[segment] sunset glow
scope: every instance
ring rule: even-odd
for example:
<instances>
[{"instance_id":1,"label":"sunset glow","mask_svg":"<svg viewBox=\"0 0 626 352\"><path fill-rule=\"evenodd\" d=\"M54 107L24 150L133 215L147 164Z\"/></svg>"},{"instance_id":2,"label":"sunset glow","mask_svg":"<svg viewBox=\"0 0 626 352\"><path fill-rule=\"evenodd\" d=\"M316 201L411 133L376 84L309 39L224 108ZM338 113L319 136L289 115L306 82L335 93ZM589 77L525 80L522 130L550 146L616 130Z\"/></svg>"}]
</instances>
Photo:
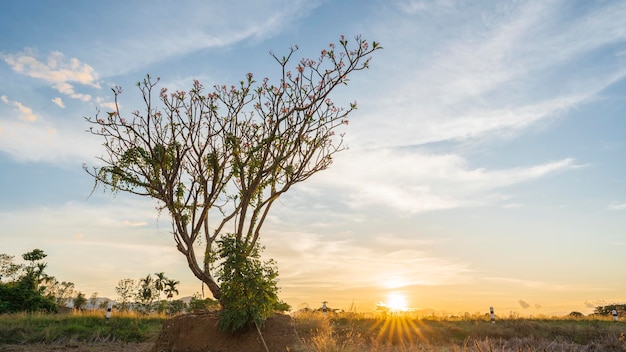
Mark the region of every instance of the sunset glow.
<instances>
[{"instance_id":1,"label":"sunset glow","mask_svg":"<svg viewBox=\"0 0 626 352\"><path fill-rule=\"evenodd\" d=\"M209 292L190 270L186 258L176 248L169 213L152 199L129 194L103 192L81 166L97 166L105 151L101 139L89 134L85 117L106 118L115 106L111 87L122 86L119 116L133 122L133 110L146 111L136 83L148 75L161 78L154 91L187 92L198 79L208 93L213 86L235 87L254 74L253 90L262 85L283 86L286 75L299 75L298 63L317 61L333 42L335 58L350 66L337 44L341 37L353 44L356 35L382 46L367 65L329 96L338 109L359 105L333 136L345 149L328 160L328 168L295 185L274 202L258 235L264 258L277 261L279 297L294 309L319 309L325 300L332 309L367 311L409 310L409 314L486 314L492 306L497 314L566 315L573 311L589 315L598 306L626 301L624 273L626 242L626 1L425 1L421 0L335 1L275 0L269 1L174 1L157 3L113 0L99 1L0 1L0 170L0 251L23 265L22 254L39 247L46 253L46 273L60 281L74 282L76 291L116 300L118 282L160 272L180 282L178 299ZM282 56L299 47L284 68L271 55ZM212 231L218 228L219 209L207 224ZM389 322L387 331L398 332L403 321ZM219 200L228 208L237 193ZM259 114L250 104L241 114ZM237 226L225 226L221 232L235 231ZM287 107L278 100L271 109ZM205 251L195 249L201 262ZM311 114L297 107L293 113ZM110 18L116 25L101 25ZM311 87L325 82L313 79Z\"/></svg>"},{"instance_id":2,"label":"sunset glow","mask_svg":"<svg viewBox=\"0 0 626 352\"><path fill-rule=\"evenodd\" d=\"M408 309L407 299L405 295L397 292L392 292L387 295L386 305L392 310L395 311L404 311Z\"/></svg>"}]
</instances>

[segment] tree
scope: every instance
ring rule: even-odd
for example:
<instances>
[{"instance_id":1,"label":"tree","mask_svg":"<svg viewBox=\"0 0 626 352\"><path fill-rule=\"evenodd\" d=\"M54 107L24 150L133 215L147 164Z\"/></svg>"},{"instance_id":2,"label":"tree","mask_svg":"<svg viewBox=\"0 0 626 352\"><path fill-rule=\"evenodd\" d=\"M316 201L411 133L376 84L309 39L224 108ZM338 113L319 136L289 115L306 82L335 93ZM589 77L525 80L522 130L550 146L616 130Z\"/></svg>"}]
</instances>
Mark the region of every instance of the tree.
<instances>
[{"instance_id":1,"label":"tree","mask_svg":"<svg viewBox=\"0 0 626 352\"><path fill-rule=\"evenodd\" d=\"M7 282L0 282L0 313L5 313L25 311L34 312L39 311L52 312L56 312L55 297L51 288L57 280L53 277L49 276L44 272L47 266L47 264L40 261L47 256L42 249L35 249L22 255L23 260L31 262L27 265L13 263L14 256L4 254L0 255L0 274Z\"/></svg>"},{"instance_id":2,"label":"tree","mask_svg":"<svg viewBox=\"0 0 626 352\"><path fill-rule=\"evenodd\" d=\"M31 267L34 267L37 261L41 260L47 256L42 249L35 249L30 252L28 252L22 255L23 259L31 262Z\"/></svg>"},{"instance_id":3,"label":"tree","mask_svg":"<svg viewBox=\"0 0 626 352\"><path fill-rule=\"evenodd\" d=\"M608 316L612 315L612 311L615 310L621 315L626 315L626 304L617 304L613 303L615 304L610 304L603 306L598 306L594 308L594 314L606 316L607 314Z\"/></svg>"},{"instance_id":4,"label":"tree","mask_svg":"<svg viewBox=\"0 0 626 352\"><path fill-rule=\"evenodd\" d=\"M25 311L32 312L57 312L57 308L53 297L46 296L42 294L41 290L37 289L35 277L31 275L24 275L16 281L5 283L0 283L0 314L7 313L12 313Z\"/></svg>"},{"instance_id":5,"label":"tree","mask_svg":"<svg viewBox=\"0 0 626 352\"><path fill-rule=\"evenodd\" d=\"M0 254L0 280L11 281L15 281L22 273L24 269L23 265L14 263L14 256L9 255L5 254Z\"/></svg>"},{"instance_id":6,"label":"tree","mask_svg":"<svg viewBox=\"0 0 626 352\"><path fill-rule=\"evenodd\" d=\"M576 311L573 311L568 314L568 317L576 319L584 317L584 314L580 312Z\"/></svg>"},{"instance_id":7,"label":"tree","mask_svg":"<svg viewBox=\"0 0 626 352\"><path fill-rule=\"evenodd\" d=\"M169 303L167 307L167 313L168 315L172 315L179 314L183 312L187 309L187 304L181 300L174 300L170 302Z\"/></svg>"},{"instance_id":8,"label":"tree","mask_svg":"<svg viewBox=\"0 0 626 352\"><path fill-rule=\"evenodd\" d=\"M220 305L219 302L210 298L204 298L198 293L194 293L191 298L187 306L187 311L190 312L205 310L218 310Z\"/></svg>"},{"instance_id":9,"label":"tree","mask_svg":"<svg viewBox=\"0 0 626 352\"><path fill-rule=\"evenodd\" d=\"M134 279L123 279L118 282L118 284L115 289L118 296L118 301L117 309L121 311L129 311L131 307L131 301L137 288L137 285Z\"/></svg>"},{"instance_id":10,"label":"tree","mask_svg":"<svg viewBox=\"0 0 626 352\"><path fill-rule=\"evenodd\" d=\"M90 307L91 305L91 310L95 310L98 298L97 299L98 292L93 292L89 299Z\"/></svg>"},{"instance_id":11,"label":"tree","mask_svg":"<svg viewBox=\"0 0 626 352\"><path fill-rule=\"evenodd\" d=\"M212 273L215 256L214 244L227 228L232 229L248 255L252 252L260 235L260 231L274 202L294 185L329 167L335 154L344 149L343 134L336 135L335 131L348 123L347 116L357 107L355 102L347 109L335 106L330 94L340 86L347 83L349 74L369 67L370 54L381 47L375 42L371 44L357 36L353 49L342 35L338 45L332 44L321 52L318 60L301 59L291 71L289 67L298 48L291 48L287 55L282 57L271 54L279 66L280 80L273 85L267 77L256 87L251 72L236 86L216 86L208 95L197 80L188 92L180 91L169 93L162 87L155 102L157 81L149 76L137 84L145 101L145 110L132 112L129 118L121 113L119 101L122 90L119 86L114 89L115 109L103 117L97 115L85 119L94 126L88 131L103 138L106 154L98 158L104 166L84 169L95 179L94 189L101 184L106 190L127 192L156 199L160 210L166 210L170 215L176 248L184 255L193 274L209 287L215 299L221 300L222 292ZM203 253L196 253L196 244L204 245Z\"/></svg>"},{"instance_id":12,"label":"tree","mask_svg":"<svg viewBox=\"0 0 626 352\"><path fill-rule=\"evenodd\" d=\"M164 292L169 300L171 300L172 299L174 295L178 295L179 293L177 286L180 282L176 280L171 279L167 279L165 282Z\"/></svg>"},{"instance_id":13,"label":"tree","mask_svg":"<svg viewBox=\"0 0 626 352\"><path fill-rule=\"evenodd\" d=\"M26 275L34 277L33 283L35 289L38 289L41 283L48 280L49 278L44 272L45 268L47 267L47 263L38 262L47 256L42 249L35 249L30 252L28 252L22 255L23 259L31 263L25 268L26 272Z\"/></svg>"},{"instance_id":14,"label":"tree","mask_svg":"<svg viewBox=\"0 0 626 352\"><path fill-rule=\"evenodd\" d=\"M164 272L159 272L161 273L155 273L156 278L154 283L154 287L157 291L158 293L158 297L160 300L160 296L161 292L163 292L165 287L165 283L167 279L165 276Z\"/></svg>"},{"instance_id":15,"label":"tree","mask_svg":"<svg viewBox=\"0 0 626 352\"><path fill-rule=\"evenodd\" d=\"M78 295L74 298L73 299L73 305L74 309L79 310L83 310L85 307L87 303L87 299L84 293L83 293L79 291L77 294Z\"/></svg>"},{"instance_id":16,"label":"tree","mask_svg":"<svg viewBox=\"0 0 626 352\"><path fill-rule=\"evenodd\" d=\"M147 276L139 280L139 285L138 289L136 293L136 299L140 304L142 313L146 314L150 312L152 308L152 304L158 297L159 292L155 289L155 283L150 275Z\"/></svg>"},{"instance_id":17,"label":"tree","mask_svg":"<svg viewBox=\"0 0 626 352\"><path fill-rule=\"evenodd\" d=\"M109 299L105 299L99 303L98 308L98 309L105 310L107 309L110 302L110 300Z\"/></svg>"},{"instance_id":18,"label":"tree","mask_svg":"<svg viewBox=\"0 0 626 352\"><path fill-rule=\"evenodd\" d=\"M57 279L53 278L49 284L46 288L47 295L54 297L56 302L57 306L65 306L74 294L75 284L71 282L64 281L59 283Z\"/></svg>"}]
</instances>

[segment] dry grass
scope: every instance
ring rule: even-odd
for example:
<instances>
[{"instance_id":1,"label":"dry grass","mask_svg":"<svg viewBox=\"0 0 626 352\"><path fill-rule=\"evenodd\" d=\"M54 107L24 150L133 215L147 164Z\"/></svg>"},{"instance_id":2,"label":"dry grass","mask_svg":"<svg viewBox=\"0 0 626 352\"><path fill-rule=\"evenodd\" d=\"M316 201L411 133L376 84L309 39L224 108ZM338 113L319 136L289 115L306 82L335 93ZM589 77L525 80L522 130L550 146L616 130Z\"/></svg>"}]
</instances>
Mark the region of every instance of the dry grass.
<instances>
[{"instance_id":1,"label":"dry grass","mask_svg":"<svg viewBox=\"0 0 626 352\"><path fill-rule=\"evenodd\" d=\"M417 351L440 352L557 352L626 351L626 323L608 320L583 318L579 319L521 319L517 317L499 320L495 325L480 317L450 318L420 318L407 315L397 315L384 317L352 313L324 316L318 312L295 313L296 328L307 349L311 351L332 352L412 352Z\"/></svg>"}]
</instances>

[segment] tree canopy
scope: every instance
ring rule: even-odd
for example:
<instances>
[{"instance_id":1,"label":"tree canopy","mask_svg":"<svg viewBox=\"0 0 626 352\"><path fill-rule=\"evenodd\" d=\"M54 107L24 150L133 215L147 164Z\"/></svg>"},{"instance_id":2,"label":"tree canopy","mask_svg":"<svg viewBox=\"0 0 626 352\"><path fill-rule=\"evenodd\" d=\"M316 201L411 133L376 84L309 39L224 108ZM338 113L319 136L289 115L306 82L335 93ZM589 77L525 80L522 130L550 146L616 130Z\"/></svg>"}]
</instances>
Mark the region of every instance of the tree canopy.
<instances>
[{"instance_id":1,"label":"tree canopy","mask_svg":"<svg viewBox=\"0 0 626 352\"><path fill-rule=\"evenodd\" d=\"M334 154L344 149L343 134L336 134L335 130L348 123L347 116L358 106L352 102L348 108L336 106L330 95L336 88L347 83L349 74L368 68L371 53L381 48L377 42L370 43L359 36L352 42L341 35L338 46L332 43L321 51L318 59L301 59L290 69L298 46L291 48L286 56L271 55L279 67L280 79L273 84L268 77L257 82L251 72L236 85L215 85L208 93L197 79L189 91L168 92L167 88L157 88L159 80L149 76L137 84L145 104L144 109L124 114L120 108L121 87L113 88L116 110L85 119L94 126L88 131L102 138L106 153L98 159L102 165L85 169L95 180L95 187L99 185L114 192L121 191L157 199L160 210L168 211L172 221L172 233L178 250L184 255L193 274L207 285L216 299L221 299L221 290L211 271L216 255L214 244L220 236L231 232L250 255L260 237L260 231L274 202L294 185L329 167ZM201 253L196 253L199 242L205 247Z\"/></svg>"}]
</instances>

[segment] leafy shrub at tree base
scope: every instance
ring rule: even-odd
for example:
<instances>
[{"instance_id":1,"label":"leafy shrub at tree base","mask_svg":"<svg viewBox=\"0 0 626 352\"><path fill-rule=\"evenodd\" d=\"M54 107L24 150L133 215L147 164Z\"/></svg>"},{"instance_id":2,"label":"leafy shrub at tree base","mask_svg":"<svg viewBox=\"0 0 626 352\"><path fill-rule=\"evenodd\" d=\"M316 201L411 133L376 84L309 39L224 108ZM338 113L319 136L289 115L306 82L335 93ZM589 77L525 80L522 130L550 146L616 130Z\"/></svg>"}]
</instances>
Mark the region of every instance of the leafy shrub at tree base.
<instances>
[{"instance_id":1,"label":"leafy shrub at tree base","mask_svg":"<svg viewBox=\"0 0 626 352\"><path fill-rule=\"evenodd\" d=\"M223 261L218 272L218 280L221 284L222 294L220 302L224 308L220 311L220 317L219 328L224 331L228 330L235 331L254 323L258 326L262 325L264 321L278 310L284 311L289 309L288 305L278 299L277 272L275 262L271 259L264 262L260 260L260 252L262 248L257 244L251 247L247 246L234 233L225 236L218 241L218 257Z\"/></svg>"}]
</instances>

